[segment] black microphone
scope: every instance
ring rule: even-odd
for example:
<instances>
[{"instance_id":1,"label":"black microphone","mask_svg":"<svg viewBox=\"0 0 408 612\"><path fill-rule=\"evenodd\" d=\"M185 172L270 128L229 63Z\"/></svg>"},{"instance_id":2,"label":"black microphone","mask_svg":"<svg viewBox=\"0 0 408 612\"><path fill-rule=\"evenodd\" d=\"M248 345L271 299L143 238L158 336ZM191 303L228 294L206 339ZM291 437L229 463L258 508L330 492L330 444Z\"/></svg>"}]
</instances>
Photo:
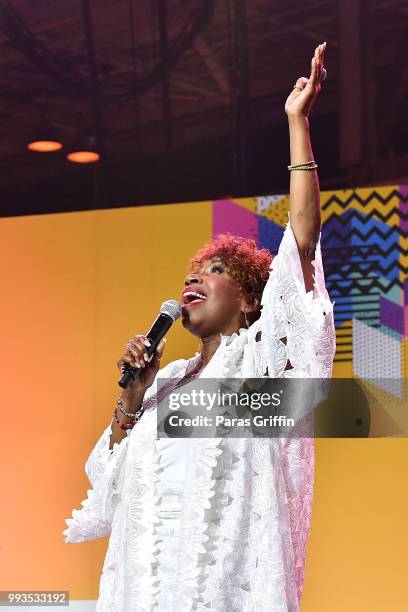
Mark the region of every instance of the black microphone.
<instances>
[{"instance_id":1,"label":"black microphone","mask_svg":"<svg viewBox=\"0 0 408 612\"><path fill-rule=\"evenodd\" d=\"M158 345L173 323L181 316L182 308L179 302L175 300L169 300L161 304L160 313L145 336L150 340L151 346L146 348L146 351L149 357L154 353ZM118 383L120 387L125 388L138 377L144 368L134 368L129 363L125 363L123 369L122 377Z\"/></svg>"}]
</instances>

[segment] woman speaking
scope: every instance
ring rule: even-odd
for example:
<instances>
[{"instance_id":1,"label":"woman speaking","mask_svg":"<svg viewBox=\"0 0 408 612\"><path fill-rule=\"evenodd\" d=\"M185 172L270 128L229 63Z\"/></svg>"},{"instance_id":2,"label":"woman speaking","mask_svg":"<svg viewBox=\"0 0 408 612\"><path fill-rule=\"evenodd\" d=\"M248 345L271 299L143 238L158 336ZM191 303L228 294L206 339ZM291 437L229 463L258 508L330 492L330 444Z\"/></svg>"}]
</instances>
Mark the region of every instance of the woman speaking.
<instances>
[{"instance_id":1,"label":"woman speaking","mask_svg":"<svg viewBox=\"0 0 408 612\"><path fill-rule=\"evenodd\" d=\"M165 387L166 393L196 378L244 377L330 378L335 348L333 306L325 288L320 245L320 210L319 183L309 135L309 114L326 72L323 66L325 43L316 47L309 78L299 77L285 104L290 136L290 193L289 218L277 255L256 247L255 242L226 234L218 236L192 257L181 295L183 326L201 341L201 349L191 360L180 359L159 370L165 343L163 339L151 359L145 354L150 341L141 334L130 339L117 365L121 372L126 364L143 369L141 375L121 393L111 424L106 428L89 457L85 469L92 486L81 510L74 510L64 534L66 542L81 542L109 535L109 543L101 577L97 612L186 612L192 610L228 612L297 612L300 608L312 499L314 459L314 438L183 438L157 439L158 379L171 380Z\"/></svg>"}]
</instances>

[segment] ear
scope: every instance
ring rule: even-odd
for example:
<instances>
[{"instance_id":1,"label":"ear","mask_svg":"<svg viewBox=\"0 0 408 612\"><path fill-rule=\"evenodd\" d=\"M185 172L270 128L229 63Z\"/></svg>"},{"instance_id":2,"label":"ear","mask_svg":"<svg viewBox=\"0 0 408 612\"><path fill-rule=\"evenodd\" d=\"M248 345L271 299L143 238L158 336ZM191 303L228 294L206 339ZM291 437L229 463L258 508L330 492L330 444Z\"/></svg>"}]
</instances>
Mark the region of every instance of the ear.
<instances>
[{"instance_id":1,"label":"ear","mask_svg":"<svg viewBox=\"0 0 408 612\"><path fill-rule=\"evenodd\" d=\"M244 311L244 309L247 313L251 313L256 312L259 306L260 302L260 300L256 297L243 294L242 296L241 303L241 310Z\"/></svg>"}]
</instances>

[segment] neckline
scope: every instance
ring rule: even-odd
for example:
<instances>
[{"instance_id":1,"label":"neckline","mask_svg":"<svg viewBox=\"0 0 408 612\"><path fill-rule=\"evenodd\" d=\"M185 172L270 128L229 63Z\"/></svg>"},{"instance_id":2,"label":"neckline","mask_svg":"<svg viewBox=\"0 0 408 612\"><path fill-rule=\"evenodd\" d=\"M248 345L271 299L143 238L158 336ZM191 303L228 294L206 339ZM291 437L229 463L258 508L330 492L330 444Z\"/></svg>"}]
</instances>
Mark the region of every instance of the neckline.
<instances>
[{"instance_id":1,"label":"neckline","mask_svg":"<svg viewBox=\"0 0 408 612\"><path fill-rule=\"evenodd\" d=\"M224 348L230 346L236 338L243 337L248 332L248 328L241 328L237 331L230 335L226 335L220 334L221 338L221 342L213 355L211 359L207 364L200 372L198 378L200 378L205 371L214 364L214 359L220 355L219 351ZM201 352L196 352L194 356L188 360L188 364L186 368L185 373L186 374L189 368L194 368L199 360L201 356Z\"/></svg>"},{"instance_id":2,"label":"neckline","mask_svg":"<svg viewBox=\"0 0 408 612\"><path fill-rule=\"evenodd\" d=\"M222 342L225 338L225 345L228 346L232 343L235 339L244 335L248 332L248 328L241 328L237 331L230 335L225 335L221 334Z\"/></svg>"}]
</instances>

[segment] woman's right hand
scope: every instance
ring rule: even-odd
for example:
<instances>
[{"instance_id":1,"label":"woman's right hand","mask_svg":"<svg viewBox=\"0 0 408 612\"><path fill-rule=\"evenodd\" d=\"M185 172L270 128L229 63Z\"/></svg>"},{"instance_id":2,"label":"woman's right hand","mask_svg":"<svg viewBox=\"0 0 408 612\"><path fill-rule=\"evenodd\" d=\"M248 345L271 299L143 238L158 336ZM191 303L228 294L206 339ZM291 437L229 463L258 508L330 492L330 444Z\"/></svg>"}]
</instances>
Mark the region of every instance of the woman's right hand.
<instances>
[{"instance_id":1,"label":"woman's right hand","mask_svg":"<svg viewBox=\"0 0 408 612\"><path fill-rule=\"evenodd\" d=\"M301 77L297 80L295 85L286 101L285 107L285 111L288 116L300 117L308 117L314 102L321 89L321 83L326 78L327 72L324 66L324 55L326 47L326 41L316 47L314 55L311 62L311 73L309 78Z\"/></svg>"},{"instance_id":2,"label":"woman's right hand","mask_svg":"<svg viewBox=\"0 0 408 612\"><path fill-rule=\"evenodd\" d=\"M126 352L120 358L116 364L122 376L124 365L127 363L134 367L142 367L142 370L137 378L129 384L127 388L122 391L122 396L135 394L139 395L147 390L151 386L160 367L160 360L164 350L166 339L162 339L153 355L149 358L147 354L147 347L150 346L150 342L146 336L142 335L135 335L127 344Z\"/></svg>"}]
</instances>

